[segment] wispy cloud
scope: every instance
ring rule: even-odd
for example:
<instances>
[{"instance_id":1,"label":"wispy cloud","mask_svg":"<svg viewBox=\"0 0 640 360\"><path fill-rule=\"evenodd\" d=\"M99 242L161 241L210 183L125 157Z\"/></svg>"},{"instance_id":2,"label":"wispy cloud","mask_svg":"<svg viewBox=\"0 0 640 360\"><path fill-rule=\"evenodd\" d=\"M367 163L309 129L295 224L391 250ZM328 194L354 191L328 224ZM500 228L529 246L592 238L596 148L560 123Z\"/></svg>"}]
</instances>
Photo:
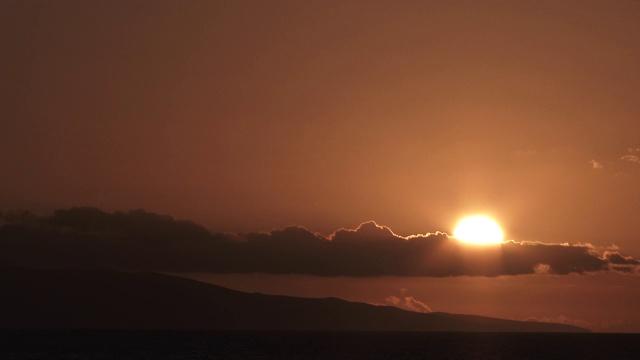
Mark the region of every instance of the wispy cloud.
<instances>
[{"instance_id":1,"label":"wispy cloud","mask_svg":"<svg viewBox=\"0 0 640 360\"><path fill-rule=\"evenodd\" d=\"M432 312L431 308L425 303L419 300L412 296L408 296L404 298L405 302L404 303L405 307L413 311L425 313Z\"/></svg>"},{"instance_id":2,"label":"wispy cloud","mask_svg":"<svg viewBox=\"0 0 640 360\"><path fill-rule=\"evenodd\" d=\"M427 313L432 312L432 309L424 302L420 300L413 296L409 296L405 295L407 289L401 289L402 297L391 295L385 298L385 303L408 310L416 312Z\"/></svg>"},{"instance_id":3,"label":"wispy cloud","mask_svg":"<svg viewBox=\"0 0 640 360\"><path fill-rule=\"evenodd\" d=\"M623 156L619 159L621 160L634 163L640 164L640 157L636 155L632 155L630 154L628 155Z\"/></svg>"},{"instance_id":4,"label":"wispy cloud","mask_svg":"<svg viewBox=\"0 0 640 360\"><path fill-rule=\"evenodd\" d=\"M388 303L396 306L401 304L401 301L399 297L391 295L384 300Z\"/></svg>"},{"instance_id":5,"label":"wispy cloud","mask_svg":"<svg viewBox=\"0 0 640 360\"><path fill-rule=\"evenodd\" d=\"M629 147L628 149L627 147L627 154L620 157L620 160L633 163L640 164L640 155L639 157L640 152L640 148L633 147Z\"/></svg>"},{"instance_id":6,"label":"wispy cloud","mask_svg":"<svg viewBox=\"0 0 640 360\"><path fill-rule=\"evenodd\" d=\"M604 168L602 164L595 160L591 160L590 163L593 169L598 170L602 169Z\"/></svg>"}]
</instances>

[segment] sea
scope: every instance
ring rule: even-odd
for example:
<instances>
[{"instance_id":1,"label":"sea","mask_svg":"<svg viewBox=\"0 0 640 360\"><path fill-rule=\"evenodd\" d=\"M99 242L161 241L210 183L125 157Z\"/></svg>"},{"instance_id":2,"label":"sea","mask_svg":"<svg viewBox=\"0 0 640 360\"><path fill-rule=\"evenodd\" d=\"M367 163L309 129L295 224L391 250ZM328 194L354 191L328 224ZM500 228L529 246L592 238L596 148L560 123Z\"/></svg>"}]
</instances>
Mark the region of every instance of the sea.
<instances>
[{"instance_id":1,"label":"sea","mask_svg":"<svg viewBox=\"0 0 640 360\"><path fill-rule=\"evenodd\" d=\"M0 330L0 359L243 359L480 359L640 359L640 334L576 333L448 333L426 332L372 332L272 331L132 331L110 330Z\"/></svg>"}]
</instances>

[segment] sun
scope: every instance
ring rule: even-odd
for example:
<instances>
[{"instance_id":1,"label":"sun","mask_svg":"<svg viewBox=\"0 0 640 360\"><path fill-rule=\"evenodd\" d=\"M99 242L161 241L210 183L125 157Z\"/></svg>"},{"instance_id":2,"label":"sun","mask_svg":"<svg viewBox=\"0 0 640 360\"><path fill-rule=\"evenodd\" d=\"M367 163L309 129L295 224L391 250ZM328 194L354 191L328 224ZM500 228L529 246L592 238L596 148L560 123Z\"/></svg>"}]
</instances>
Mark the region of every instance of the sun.
<instances>
[{"instance_id":1,"label":"sun","mask_svg":"<svg viewBox=\"0 0 640 360\"><path fill-rule=\"evenodd\" d=\"M453 237L463 242L467 243L484 245L501 243L503 239L503 233L499 225L491 219L485 216L472 216L461 219L454 230Z\"/></svg>"}]
</instances>

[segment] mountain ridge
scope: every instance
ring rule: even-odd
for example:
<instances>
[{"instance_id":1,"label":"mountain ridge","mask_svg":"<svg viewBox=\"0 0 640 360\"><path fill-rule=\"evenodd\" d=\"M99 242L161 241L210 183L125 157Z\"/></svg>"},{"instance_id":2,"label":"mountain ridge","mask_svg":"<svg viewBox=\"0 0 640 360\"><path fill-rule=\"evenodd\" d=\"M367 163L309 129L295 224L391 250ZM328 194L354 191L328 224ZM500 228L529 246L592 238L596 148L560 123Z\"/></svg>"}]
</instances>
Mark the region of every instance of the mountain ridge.
<instances>
[{"instance_id":1,"label":"mountain ridge","mask_svg":"<svg viewBox=\"0 0 640 360\"><path fill-rule=\"evenodd\" d=\"M86 270L57 269L51 270L8 267L0 269L0 287L7 290L3 296L5 305L0 308L0 328L118 329L246 330L407 331L536 332L586 332L590 330L569 325L500 319L473 315L441 313L416 313L394 307L352 302L336 298L304 298L256 293L247 293L176 276L149 272L134 273L100 269Z\"/></svg>"}]
</instances>

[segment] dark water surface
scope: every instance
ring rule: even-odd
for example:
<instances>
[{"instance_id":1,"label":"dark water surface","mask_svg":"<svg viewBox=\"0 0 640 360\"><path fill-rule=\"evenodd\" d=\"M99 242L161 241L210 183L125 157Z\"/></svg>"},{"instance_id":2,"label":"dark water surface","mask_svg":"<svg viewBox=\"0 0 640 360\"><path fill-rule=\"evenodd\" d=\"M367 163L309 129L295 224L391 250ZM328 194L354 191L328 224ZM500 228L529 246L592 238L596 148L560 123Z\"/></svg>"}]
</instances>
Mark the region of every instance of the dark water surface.
<instances>
[{"instance_id":1,"label":"dark water surface","mask_svg":"<svg viewBox=\"0 0 640 360\"><path fill-rule=\"evenodd\" d=\"M39 330L13 331L0 331L0 358L5 359L636 359L640 359L640 334L526 333L437 333L403 332L297 332L237 331L230 332L216 331L129 331L75 330L71 331Z\"/></svg>"}]
</instances>

